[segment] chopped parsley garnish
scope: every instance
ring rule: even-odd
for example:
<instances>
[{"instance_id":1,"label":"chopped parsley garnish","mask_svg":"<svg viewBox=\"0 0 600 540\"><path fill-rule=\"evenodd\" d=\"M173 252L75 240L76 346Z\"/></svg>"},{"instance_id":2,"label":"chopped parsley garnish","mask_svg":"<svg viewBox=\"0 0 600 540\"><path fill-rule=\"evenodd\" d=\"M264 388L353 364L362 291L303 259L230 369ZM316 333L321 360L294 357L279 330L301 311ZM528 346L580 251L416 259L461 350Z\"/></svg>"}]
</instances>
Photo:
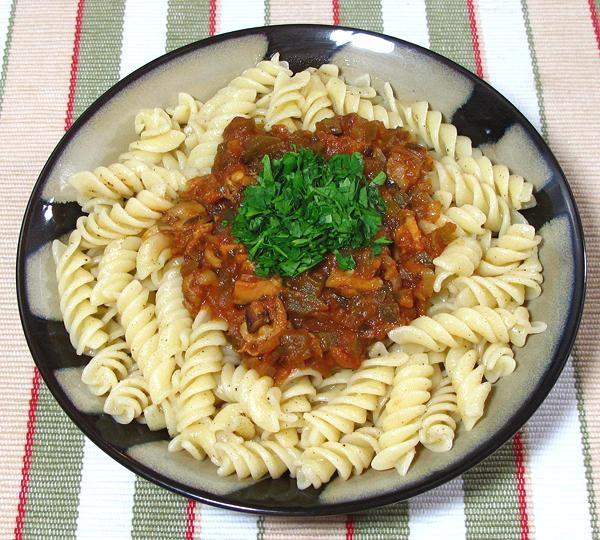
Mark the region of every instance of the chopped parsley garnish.
<instances>
[{"instance_id":1,"label":"chopped parsley garnish","mask_svg":"<svg viewBox=\"0 0 600 540\"><path fill-rule=\"evenodd\" d=\"M385 205L378 189L387 179L382 171L370 182L365 178L362 154L336 154L328 161L308 148L286 153L281 159L271 160L267 154L263 159L263 171L258 175L256 184L246 187L242 203L233 223L233 235L247 247L250 260L256 264L256 274L260 276L276 275L293 277L319 264L328 253L333 253L340 268L345 271L355 268L356 263L348 249L372 246L375 255L380 254L382 246L391 241L384 237L374 239L381 226Z\"/></svg>"}]
</instances>

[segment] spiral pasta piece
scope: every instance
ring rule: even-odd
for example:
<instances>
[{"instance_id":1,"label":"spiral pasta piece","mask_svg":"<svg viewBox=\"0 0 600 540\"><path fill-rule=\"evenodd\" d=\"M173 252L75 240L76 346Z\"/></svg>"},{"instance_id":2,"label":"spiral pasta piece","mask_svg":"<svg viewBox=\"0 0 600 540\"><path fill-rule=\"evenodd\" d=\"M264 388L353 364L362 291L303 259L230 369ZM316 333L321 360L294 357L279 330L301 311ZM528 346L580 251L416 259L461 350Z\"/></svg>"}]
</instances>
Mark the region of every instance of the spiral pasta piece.
<instances>
[{"instance_id":1,"label":"spiral pasta piece","mask_svg":"<svg viewBox=\"0 0 600 540\"><path fill-rule=\"evenodd\" d=\"M113 241L106 246L99 264L98 270L97 281L92 290L90 300L92 304L97 306L102 304L109 305L114 305L116 300L123 290L133 279L132 271L136 268L136 259L141 242L140 238L136 237L127 237L122 239Z\"/></svg>"},{"instance_id":2,"label":"spiral pasta piece","mask_svg":"<svg viewBox=\"0 0 600 540\"><path fill-rule=\"evenodd\" d=\"M485 233L483 226L486 220L485 214L479 209L472 205L465 205L461 207L451 207L444 211L444 216L451 222L457 226L456 232L458 236L464 236L471 235L478 236Z\"/></svg>"},{"instance_id":3,"label":"spiral pasta piece","mask_svg":"<svg viewBox=\"0 0 600 540\"><path fill-rule=\"evenodd\" d=\"M186 428L169 442L168 449L171 452L186 451L194 458L198 460L202 460L208 455L212 459L214 452L216 441L215 433L211 428L210 421L206 420L204 421L195 423Z\"/></svg>"},{"instance_id":4,"label":"spiral pasta piece","mask_svg":"<svg viewBox=\"0 0 600 540\"><path fill-rule=\"evenodd\" d=\"M403 362L405 358L403 354L388 354L388 355L372 358L363 361L359 369L353 373L346 387L339 396L334 397L330 402L304 414L306 425L301 436L301 445L305 448L318 446L325 441L339 441L342 435L352 432L356 424L365 424L367 417L367 413L376 409L380 398L385 395L393 381L395 368Z\"/></svg>"},{"instance_id":5,"label":"spiral pasta piece","mask_svg":"<svg viewBox=\"0 0 600 540\"><path fill-rule=\"evenodd\" d=\"M288 423L284 423L282 427L301 427L303 424L302 414L311 410L311 404L310 399L317 395L317 391L314 384L319 385L323 380L321 374L314 370L294 370L281 386L281 409L283 413L292 415L297 418L295 422Z\"/></svg>"},{"instance_id":6,"label":"spiral pasta piece","mask_svg":"<svg viewBox=\"0 0 600 540\"><path fill-rule=\"evenodd\" d=\"M295 465L300 456L300 451L293 447L285 447L274 441L266 440L262 441L246 441L241 443L232 441L224 442L216 442L215 447L215 460L219 465L217 472L220 476L227 476L235 473L239 479L252 478L257 481L268 474L272 478L278 478L288 471L293 477L295 473Z\"/></svg>"},{"instance_id":7,"label":"spiral pasta piece","mask_svg":"<svg viewBox=\"0 0 600 540\"><path fill-rule=\"evenodd\" d=\"M331 107L332 103L328 96L325 86L318 75L315 73L310 76L308 84L302 90L303 97L302 108L302 129L314 131L317 123L327 118L334 116L334 113Z\"/></svg>"},{"instance_id":8,"label":"spiral pasta piece","mask_svg":"<svg viewBox=\"0 0 600 540\"><path fill-rule=\"evenodd\" d=\"M496 343L497 344L485 344L481 349L479 353L479 364L484 367L484 378L491 383L495 383L501 378L513 372L516 367L513 350L508 345Z\"/></svg>"},{"instance_id":9,"label":"spiral pasta piece","mask_svg":"<svg viewBox=\"0 0 600 540\"><path fill-rule=\"evenodd\" d=\"M475 350L462 347L457 347L449 349L444 363L457 397L457 407L466 430L470 431L483 415L485 402L491 390L491 382L482 382L485 369L484 365L477 365L478 356Z\"/></svg>"},{"instance_id":10,"label":"spiral pasta piece","mask_svg":"<svg viewBox=\"0 0 600 540\"><path fill-rule=\"evenodd\" d=\"M512 314L514 323L510 329L510 341L517 347L523 347L529 335L541 333L547 329L547 325L545 322L537 321L530 322L530 314L528 309L522 306L515 308Z\"/></svg>"},{"instance_id":11,"label":"spiral pasta piece","mask_svg":"<svg viewBox=\"0 0 600 540\"><path fill-rule=\"evenodd\" d=\"M509 226L505 232L500 234L498 238L492 240L491 248L487 249L477 270L477 273L482 276L497 276L516 269L520 263L536 254L536 250L541 241L541 237L536 235L534 226L526 224L514 224Z\"/></svg>"},{"instance_id":12,"label":"spiral pasta piece","mask_svg":"<svg viewBox=\"0 0 600 540\"><path fill-rule=\"evenodd\" d=\"M468 204L474 206L483 212L486 216L485 227L494 232L504 232L510 225L512 221L511 211L508 202L497 194L493 186L479 181L474 175L464 173L454 159L445 156L440 160L433 160L434 167L430 175L434 190L443 192L445 198L449 193L458 208Z\"/></svg>"},{"instance_id":13,"label":"spiral pasta piece","mask_svg":"<svg viewBox=\"0 0 600 540\"><path fill-rule=\"evenodd\" d=\"M147 383L142 375L139 371L134 371L116 385L109 393L104 404L104 412L112 416L118 423L125 424L131 423L133 420L141 417L145 408L149 406L151 402Z\"/></svg>"},{"instance_id":14,"label":"spiral pasta piece","mask_svg":"<svg viewBox=\"0 0 600 540\"><path fill-rule=\"evenodd\" d=\"M348 92L348 88L345 82L341 79L337 77L331 77L326 84L326 89L332 103L335 114L341 115L351 113L357 113L360 102L360 96L356 93Z\"/></svg>"},{"instance_id":15,"label":"spiral pasta piece","mask_svg":"<svg viewBox=\"0 0 600 540\"><path fill-rule=\"evenodd\" d=\"M448 347L457 347L463 339L475 345L483 340L493 343L512 343L516 345L524 341L524 336L535 333L535 329L530 325L527 309L526 321L521 317L520 322L515 314L500 308L493 309L485 306L475 306L471 308L460 308L451 313L439 313L432 317L422 316L412 321L409 325L395 328L389 332L390 339L401 345L418 345L429 351L441 352Z\"/></svg>"},{"instance_id":16,"label":"spiral pasta piece","mask_svg":"<svg viewBox=\"0 0 600 540\"><path fill-rule=\"evenodd\" d=\"M463 237L468 236L477 238L483 246L482 239L489 231L484 228L486 217L482 211L473 205L451 206L451 195L444 192L439 191L434 194L434 199L439 200L442 205L442 212L438 220L434 224L425 220L419 220L419 227L425 234L429 234L435 230L449 223L454 224L456 237ZM449 195L450 201L448 201L446 195Z\"/></svg>"},{"instance_id":17,"label":"spiral pasta piece","mask_svg":"<svg viewBox=\"0 0 600 540\"><path fill-rule=\"evenodd\" d=\"M178 95L178 102L174 107L166 109L167 114L179 125L186 125L198 112L202 106L202 103L189 94L181 91Z\"/></svg>"},{"instance_id":18,"label":"spiral pasta piece","mask_svg":"<svg viewBox=\"0 0 600 540\"><path fill-rule=\"evenodd\" d=\"M126 378L133 365L133 360L130 355L126 343L121 339L117 339L115 342L103 348L96 354L92 358L82 371L82 381L90 390L95 395L101 396L108 393L121 381Z\"/></svg>"},{"instance_id":19,"label":"spiral pasta piece","mask_svg":"<svg viewBox=\"0 0 600 540\"><path fill-rule=\"evenodd\" d=\"M199 138L198 144L188 152L188 165L196 169L199 176L210 173L218 147L223 139L223 131L233 118L237 116L248 117L255 109L256 91L248 88L239 88L228 86L218 92L211 99L207 101L196 116L205 128L205 132Z\"/></svg>"},{"instance_id":20,"label":"spiral pasta piece","mask_svg":"<svg viewBox=\"0 0 600 540\"><path fill-rule=\"evenodd\" d=\"M110 338L104 329L104 323L96 316L98 309L92 305L90 299L92 292L93 275L83 267L90 261L88 257L82 253L81 248L82 242L81 235L76 231L70 234L67 246L56 239L52 244L52 253L56 268L56 276L60 301L60 308L64 323L72 344L78 354L90 351L98 351Z\"/></svg>"},{"instance_id":21,"label":"spiral pasta piece","mask_svg":"<svg viewBox=\"0 0 600 540\"><path fill-rule=\"evenodd\" d=\"M376 408L368 414L368 421L375 426L389 398L389 392L379 398ZM374 358L388 355L391 352L406 352L404 351L392 351L387 348L383 342L377 341L368 350L368 358Z\"/></svg>"},{"instance_id":22,"label":"spiral pasta piece","mask_svg":"<svg viewBox=\"0 0 600 540\"><path fill-rule=\"evenodd\" d=\"M166 196L166 193L156 193L144 190L126 201L125 206L116 202L109 211L104 208L87 216L82 216L77 220L76 229L82 237L81 246L87 248L97 246L104 246L114 240L129 236L136 236L142 231L152 226L161 217L162 213L173 206L172 200Z\"/></svg>"},{"instance_id":23,"label":"spiral pasta piece","mask_svg":"<svg viewBox=\"0 0 600 540\"><path fill-rule=\"evenodd\" d=\"M100 203L105 204L110 204L118 201L122 198L128 198L141 191L144 187L142 180L134 169L122 163L115 163L106 167L102 166L90 171L80 171L69 178L69 182L78 192L77 201L85 212L93 211L93 205Z\"/></svg>"},{"instance_id":24,"label":"spiral pasta piece","mask_svg":"<svg viewBox=\"0 0 600 540\"><path fill-rule=\"evenodd\" d=\"M263 60L256 65L245 70L242 74L231 81L230 86L237 88L242 88L254 90L258 96L269 94L273 90L277 77L280 73L284 73L288 76L292 76L292 72L287 68L287 63L279 60L279 54L277 53L269 60Z\"/></svg>"},{"instance_id":25,"label":"spiral pasta piece","mask_svg":"<svg viewBox=\"0 0 600 540\"><path fill-rule=\"evenodd\" d=\"M335 64L323 64L316 68L309 68L309 70L314 71L321 79L324 84L328 82L330 78L338 78L340 72L339 67Z\"/></svg>"},{"instance_id":26,"label":"spiral pasta piece","mask_svg":"<svg viewBox=\"0 0 600 540\"><path fill-rule=\"evenodd\" d=\"M192 326L192 319L184 304L184 297L182 288L183 282L181 271L182 258L169 260L156 294L156 315L159 326L159 347L167 356L176 356L181 354L189 345Z\"/></svg>"},{"instance_id":27,"label":"spiral pasta piece","mask_svg":"<svg viewBox=\"0 0 600 540\"><path fill-rule=\"evenodd\" d=\"M171 119L167 112L159 108L152 109L143 109L135 116L135 132L140 136L139 140L133 142L129 145L130 150L139 150L147 152L160 153L164 153L169 152L177 148L183 141L185 136L179 128L179 125Z\"/></svg>"},{"instance_id":28,"label":"spiral pasta piece","mask_svg":"<svg viewBox=\"0 0 600 540\"><path fill-rule=\"evenodd\" d=\"M281 410L283 415L290 418L294 418L294 421L283 421L280 426L280 431L276 433L270 433L265 431L262 435L263 438L269 437L286 446L295 446L299 443L298 430L303 428L304 424L303 414L311 411L312 407L310 400L316 396L317 392L315 385L319 385L323 379L320 373L311 369L304 370L294 370L281 386Z\"/></svg>"},{"instance_id":29,"label":"spiral pasta piece","mask_svg":"<svg viewBox=\"0 0 600 540\"><path fill-rule=\"evenodd\" d=\"M169 237L160 231L155 226L144 232L136 257L135 265L136 271L136 279L143 280L149 276L162 270L167 263L171 258L171 242Z\"/></svg>"},{"instance_id":30,"label":"spiral pasta piece","mask_svg":"<svg viewBox=\"0 0 600 540\"><path fill-rule=\"evenodd\" d=\"M482 183L493 186L497 193L509 203L516 210L531 206L535 201L533 197L533 187L531 183L525 181L523 177L519 175L511 174L505 165L493 165L487 156L481 156L477 158L470 156L459 158L458 164L464 173L472 175Z\"/></svg>"},{"instance_id":31,"label":"spiral pasta piece","mask_svg":"<svg viewBox=\"0 0 600 540\"><path fill-rule=\"evenodd\" d=\"M261 376L253 369L247 369L244 365L236 366L226 363L222 369L215 394L222 400L231 403L242 403L253 422L264 430L271 432L277 432L280 428L280 419L294 421L295 417L287 418L282 416L280 405L281 393L280 389L274 386L273 378L266 376Z\"/></svg>"},{"instance_id":32,"label":"spiral pasta piece","mask_svg":"<svg viewBox=\"0 0 600 540\"><path fill-rule=\"evenodd\" d=\"M179 169L179 162L170 154L163 154L159 160L164 166L152 163L152 158L146 158L148 162L132 157L121 163L115 163L107 167L99 167L92 171L81 171L72 176L69 180L78 192L77 202L81 205L83 211L88 213L97 212L101 209L110 210L113 204L129 198L144 190L157 191L164 191L169 197L174 198L177 192L185 188L186 180ZM175 159L176 165L171 162Z\"/></svg>"},{"instance_id":33,"label":"spiral pasta piece","mask_svg":"<svg viewBox=\"0 0 600 540\"><path fill-rule=\"evenodd\" d=\"M374 90L369 87L368 92L360 88L347 85L342 79L335 77L330 77L326 84L326 88L329 98L332 102L333 110L336 114L346 114L355 113L364 118L370 121L377 120L382 122L386 128L393 128L402 126L402 121L397 111L388 110L381 105L373 103L369 98L374 96Z\"/></svg>"},{"instance_id":34,"label":"spiral pasta piece","mask_svg":"<svg viewBox=\"0 0 600 540\"><path fill-rule=\"evenodd\" d=\"M130 349L132 357L137 363L141 372L148 382L151 395L152 391L163 378L162 374L157 371L159 360L157 353L159 338L155 306L149 299L149 293L138 280L133 280L124 289L117 300L117 307L125 333L125 340ZM167 366L167 370L172 374L172 370ZM153 376L159 375L157 382Z\"/></svg>"},{"instance_id":35,"label":"spiral pasta piece","mask_svg":"<svg viewBox=\"0 0 600 540\"><path fill-rule=\"evenodd\" d=\"M443 122L442 116L439 111L429 109L429 104L425 101L406 104L397 101L398 110L401 118L403 127L415 135L418 141L429 149L433 150L440 156L447 156L451 159L471 156L472 152L471 140L467 137L458 135L455 126Z\"/></svg>"},{"instance_id":36,"label":"spiral pasta piece","mask_svg":"<svg viewBox=\"0 0 600 540\"><path fill-rule=\"evenodd\" d=\"M282 124L291 131L297 130L296 124L293 120L300 120L302 116L302 108L304 104L303 90L308 84L311 77L309 71L303 71L290 76L284 72L280 72L277 76L272 94L270 94L269 104L265 118L265 127L269 129L276 124Z\"/></svg>"},{"instance_id":37,"label":"spiral pasta piece","mask_svg":"<svg viewBox=\"0 0 600 540\"><path fill-rule=\"evenodd\" d=\"M155 305L146 304L147 318L143 320L146 324L143 330L148 332L152 329L154 333L148 345L148 353L140 363L139 357L137 361L149 383L150 394L154 403L160 404L172 393L172 377L183 352L189 344L192 322L191 317L183 304L182 279L180 271L181 259L174 259L169 263L157 292ZM149 291L145 290L139 282L135 281L143 290L132 300L141 306L148 301ZM122 319L125 325L125 320L128 315L127 308L120 307L125 310Z\"/></svg>"},{"instance_id":38,"label":"spiral pasta piece","mask_svg":"<svg viewBox=\"0 0 600 540\"><path fill-rule=\"evenodd\" d=\"M512 305L523 305L525 301L535 298L541 294L542 268L537 257L533 256L526 260L514 270L509 271L498 276L482 276L460 277L453 280L449 285L450 292L454 297L453 303L458 307L469 307L480 305L494 307L508 308Z\"/></svg>"},{"instance_id":39,"label":"spiral pasta piece","mask_svg":"<svg viewBox=\"0 0 600 540\"><path fill-rule=\"evenodd\" d=\"M190 344L185 353L178 380L177 419L177 428L181 433L194 424L214 414L215 410L214 404L215 400L214 392L217 385L217 378L222 366L223 353L221 348L226 342L224 333L227 329L227 323L220 320L211 320L210 314L204 310L199 312L193 322L190 340Z\"/></svg>"},{"instance_id":40,"label":"spiral pasta piece","mask_svg":"<svg viewBox=\"0 0 600 540\"><path fill-rule=\"evenodd\" d=\"M457 399L456 393L448 376L445 372L437 383L433 385L430 398L426 405L426 410L422 418L419 434L419 440L424 447L434 452L445 452L451 450L455 436L455 432L457 425L458 414Z\"/></svg>"},{"instance_id":41,"label":"spiral pasta piece","mask_svg":"<svg viewBox=\"0 0 600 540\"><path fill-rule=\"evenodd\" d=\"M375 453L379 450L378 439L380 435L380 430L374 427L361 427L354 432L344 435L340 442L330 441L326 442L321 445L308 448L303 452L298 461L296 472L298 488L305 489L311 486L317 489L330 480L333 475L337 472L340 478L347 480L353 473L359 475L369 467Z\"/></svg>"},{"instance_id":42,"label":"spiral pasta piece","mask_svg":"<svg viewBox=\"0 0 600 540\"><path fill-rule=\"evenodd\" d=\"M422 424L422 418L426 411L426 404L430 398L431 379L434 371L429 361L427 354L415 354L406 359L396 370L389 400L386 405L376 425L382 430L378 441L380 449L373 459L371 466L377 470L385 470L395 468L400 475L405 475L416 454L416 447L420 439L420 431Z\"/></svg>"},{"instance_id":43,"label":"spiral pasta piece","mask_svg":"<svg viewBox=\"0 0 600 540\"><path fill-rule=\"evenodd\" d=\"M434 259L435 271L434 291L439 292L448 278L455 276L471 276L479 266L483 254L481 246L477 240L467 237L460 237L451 242L444 250L442 254Z\"/></svg>"}]
</instances>

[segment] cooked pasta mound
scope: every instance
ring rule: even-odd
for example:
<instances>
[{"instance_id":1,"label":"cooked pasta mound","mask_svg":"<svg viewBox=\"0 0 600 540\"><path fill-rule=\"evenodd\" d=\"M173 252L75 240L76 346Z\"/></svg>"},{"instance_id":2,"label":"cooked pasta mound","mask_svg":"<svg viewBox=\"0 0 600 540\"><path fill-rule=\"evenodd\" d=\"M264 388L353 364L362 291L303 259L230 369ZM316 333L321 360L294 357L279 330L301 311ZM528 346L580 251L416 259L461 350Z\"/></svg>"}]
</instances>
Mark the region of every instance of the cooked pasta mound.
<instances>
[{"instance_id":1,"label":"cooked pasta mound","mask_svg":"<svg viewBox=\"0 0 600 540\"><path fill-rule=\"evenodd\" d=\"M142 422L151 430L167 430L170 450L213 461L218 474L257 479L291 474L300 489L320 487L337 475L344 480L369 468L407 473L414 459L427 459L427 452L450 452L459 426L469 432L483 416L493 385L516 370L514 347L523 347L528 335L543 332L547 325L530 319L527 303L541 294L542 268L537 254L541 239L518 211L535 205L531 183L489 159L425 102L407 103L398 100L387 82L378 93L367 76L349 82L332 63L293 74L277 54L244 71L204 103L183 92L172 107L140 110L135 119L136 139L115 163L75 174L71 179L84 213L65 242L54 240L53 249L63 321L76 351L91 357L81 377L92 393L105 398L104 411L120 423Z\"/></svg>"}]
</instances>

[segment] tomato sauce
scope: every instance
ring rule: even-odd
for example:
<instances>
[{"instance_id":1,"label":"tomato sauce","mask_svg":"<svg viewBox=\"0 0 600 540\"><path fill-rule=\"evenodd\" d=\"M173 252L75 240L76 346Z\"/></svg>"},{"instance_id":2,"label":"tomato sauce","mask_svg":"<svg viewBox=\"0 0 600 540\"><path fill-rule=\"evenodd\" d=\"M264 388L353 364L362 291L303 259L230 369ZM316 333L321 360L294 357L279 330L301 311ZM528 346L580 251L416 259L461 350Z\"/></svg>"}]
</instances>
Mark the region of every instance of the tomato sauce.
<instances>
[{"instance_id":1,"label":"tomato sauce","mask_svg":"<svg viewBox=\"0 0 600 540\"><path fill-rule=\"evenodd\" d=\"M315 132L299 131L291 133L283 126L274 126L269 133L249 119L236 117L226 129L211 174L191 180L179 203L165 214L162 224L172 235L174 256L184 256L183 270L185 305L194 316L202 308L209 308L213 316L225 319L229 325L229 338L248 366L281 381L295 368L314 368L326 374L336 367L358 368L369 345L384 338L392 327L406 324L426 312L433 291L434 267L432 261L454 237L454 225L448 224L425 235L418 226L419 220L436 221L440 215L440 204L432 199L432 187L426 177L433 164L425 149L412 141L408 132L402 129L386 129L379 121L370 122L352 114L327 119L317 124ZM257 277L245 246L236 241L231 232L231 224L243 199L244 188L255 182L264 154L278 159L287 151L305 146L329 159L333 154L359 152L363 155L365 175L370 180L383 170L388 178L380 189L386 208L380 233L394 241L375 256L370 247L351 251L357 266L353 271L341 271L330 253L321 264L293 278Z\"/></svg>"}]
</instances>

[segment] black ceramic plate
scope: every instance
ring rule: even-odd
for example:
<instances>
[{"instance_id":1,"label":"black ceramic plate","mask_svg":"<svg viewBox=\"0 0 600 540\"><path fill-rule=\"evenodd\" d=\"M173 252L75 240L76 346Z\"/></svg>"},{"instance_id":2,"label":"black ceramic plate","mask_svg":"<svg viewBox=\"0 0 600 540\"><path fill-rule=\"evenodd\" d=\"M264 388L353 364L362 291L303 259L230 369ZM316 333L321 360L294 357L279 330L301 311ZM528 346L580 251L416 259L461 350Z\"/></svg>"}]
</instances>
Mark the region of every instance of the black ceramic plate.
<instances>
[{"instance_id":1,"label":"black ceramic plate","mask_svg":"<svg viewBox=\"0 0 600 540\"><path fill-rule=\"evenodd\" d=\"M455 63L413 44L374 33L344 28L310 25L293 25L244 30L203 40L164 55L125 78L97 100L74 124L52 153L35 186L23 222L17 260L18 299L23 326L33 358L52 393L77 426L104 451L137 474L178 493L211 504L235 510L294 515L315 515L353 512L406 499L448 481L484 459L511 437L538 407L556 381L571 350L582 311L585 279L585 259L581 224L569 186L551 151L523 115L494 89ZM406 477L400 478L394 471L366 473L347 482L336 480L320 490L297 491L294 481L286 477L258 482L220 481L212 464L166 453L166 432L149 432L142 424L120 425L102 413L98 403L76 381L87 358L76 355L54 305L56 284L48 247L50 242L73 229L80 210L65 185L70 173L110 163L134 139L133 118L139 108L171 105L182 90L204 100L245 68L279 51L294 71L332 61L350 71L370 73L376 83L389 80L401 100L427 100L487 154L534 183L538 205L524 214L544 238L540 256L545 268L544 294L529 305L534 317L548 322L548 332L530 337L526 346L517 352L518 370L498 383L488 404L487 414L471 433L459 432L453 451L442 455L423 451Z\"/></svg>"}]
</instances>

